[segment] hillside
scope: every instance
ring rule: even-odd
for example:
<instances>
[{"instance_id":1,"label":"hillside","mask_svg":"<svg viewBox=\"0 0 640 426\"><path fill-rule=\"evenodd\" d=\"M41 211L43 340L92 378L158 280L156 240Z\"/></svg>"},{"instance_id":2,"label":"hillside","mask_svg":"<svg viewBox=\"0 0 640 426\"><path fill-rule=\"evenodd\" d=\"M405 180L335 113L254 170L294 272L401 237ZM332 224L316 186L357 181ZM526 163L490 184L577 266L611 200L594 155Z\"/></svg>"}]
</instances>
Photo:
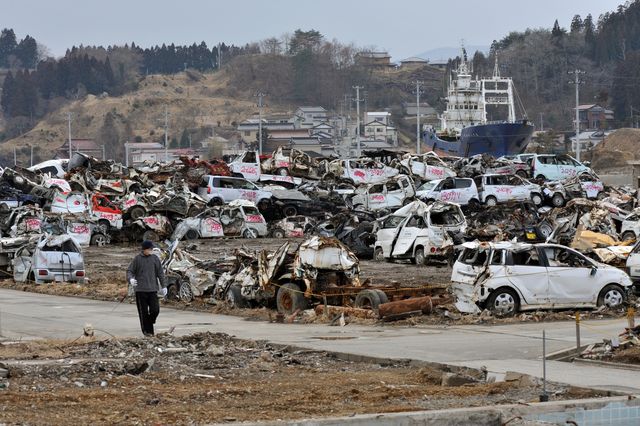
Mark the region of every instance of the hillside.
<instances>
[{"instance_id":1,"label":"hillside","mask_svg":"<svg viewBox=\"0 0 640 426\"><path fill-rule=\"evenodd\" d=\"M13 163L13 148L18 147L18 164L27 165L31 144L35 147L35 161L49 159L53 154L67 139L67 113L72 112L72 129L72 138L93 138L100 142L104 137L106 117L110 114L115 118L114 129L122 143L128 140L162 141L164 133L164 114L166 106L169 114L169 138L179 138L182 130L215 126L217 133L227 133L234 128L234 123L256 112L255 99L229 97L225 91L229 78L225 73L202 74L190 71L171 75L153 75L141 78L138 90L117 97L88 95L83 99L74 101L48 114L31 130L19 137L0 143L0 159L5 164ZM118 154L120 150L114 149L110 154ZM278 109L266 107L265 112Z\"/></svg>"},{"instance_id":2,"label":"hillside","mask_svg":"<svg viewBox=\"0 0 640 426\"><path fill-rule=\"evenodd\" d=\"M594 168L601 171L622 168L628 166L627 161L634 160L640 160L640 129L627 128L623 128L617 130L609 135L603 142L595 147L592 164Z\"/></svg>"}]
</instances>

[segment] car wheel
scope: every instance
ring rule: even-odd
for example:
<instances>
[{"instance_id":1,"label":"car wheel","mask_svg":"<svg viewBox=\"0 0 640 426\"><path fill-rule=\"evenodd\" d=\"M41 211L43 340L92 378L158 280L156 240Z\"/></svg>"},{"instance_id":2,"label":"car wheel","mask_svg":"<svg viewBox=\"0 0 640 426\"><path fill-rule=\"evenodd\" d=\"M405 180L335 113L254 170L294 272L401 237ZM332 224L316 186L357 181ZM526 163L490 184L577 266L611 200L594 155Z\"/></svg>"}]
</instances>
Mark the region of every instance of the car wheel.
<instances>
[{"instance_id":1,"label":"car wheel","mask_svg":"<svg viewBox=\"0 0 640 426\"><path fill-rule=\"evenodd\" d=\"M497 204L497 200L496 198L492 196L488 196L485 200L485 204L490 207L496 206Z\"/></svg>"},{"instance_id":2,"label":"car wheel","mask_svg":"<svg viewBox=\"0 0 640 426\"><path fill-rule=\"evenodd\" d=\"M167 287L167 294L166 299L169 300L179 300L179 291L178 284L172 284Z\"/></svg>"},{"instance_id":3,"label":"car wheel","mask_svg":"<svg viewBox=\"0 0 640 426\"><path fill-rule=\"evenodd\" d=\"M280 176L288 176L289 174L288 170L285 168L280 168L276 170L276 174Z\"/></svg>"},{"instance_id":4,"label":"car wheel","mask_svg":"<svg viewBox=\"0 0 640 426\"><path fill-rule=\"evenodd\" d=\"M297 311L305 310L308 305L303 293L297 285L292 283L286 283L279 288L276 299L277 308L278 312L288 315L290 315Z\"/></svg>"},{"instance_id":5,"label":"car wheel","mask_svg":"<svg viewBox=\"0 0 640 426\"><path fill-rule=\"evenodd\" d=\"M601 191L597 193L596 199L598 200L602 200L606 198L607 198L607 194L604 192Z\"/></svg>"},{"instance_id":6,"label":"car wheel","mask_svg":"<svg viewBox=\"0 0 640 426\"><path fill-rule=\"evenodd\" d=\"M259 211L264 211L268 209L270 205L270 201L267 199L262 199L262 200L258 202L257 206Z\"/></svg>"},{"instance_id":7,"label":"car wheel","mask_svg":"<svg viewBox=\"0 0 640 426\"><path fill-rule=\"evenodd\" d=\"M517 172L516 170L516 175L524 179L526 179L528 176L527 172L523 170L518 170Z\"/></svg>"},{"instance_id":8,"label":"car wheel","mask_svg":"<svg viewBox=\"0 0 640 426\"><path fill-rule=\"evenodd\" d=\"M506 288L500 288L493 291L487 301L486 308L488 309L497 316L510 316L515 314L519 309L519 300L517 294L512 289Z\"/></svg>"},{"instance_id":9,"label":"car wheel","mask_svg":"<svg viewBox=\"0 0 640 426\"><path fill-rule=\"evenodd\" d=\"M380 304L388 303L388 297L384 291L377 289L373 290L376 291L380 300Z\"/></svg>"},{"instance_id":10,"label":"car wheel","mask_svg":"<svg viewBox=\"0 0 640 426\"><path fill-rule=\"evenodd\" d=\"M426 264L426 257L423 248L420 248L416 249L414 257L416 266L417 265L422 265Z\"/></svg>"},{"instance_id":11,"label":"car wheel","mask_svg":"<svg viewBox=\"0 0 640 426\"><path fill-rule=\"evenodd\" d=\"M538 230L541 236L542 235L545 239L550 237L553 232L553 228L551 224L545 221L538 225Z\"/></svg>"},{"instance_id":12,"label":"car wheel","mask_svg":"<svg viewBox=\"0 0 640 426\"><path fill-rule=\"evenodd\" d=\"M228 307L233 308L244 308L248 307L247 302L241 293L241 288L236 285L231 285L228 289L225 295L225 303Z\"/></svg>"},{"instance_id":13,"label":"car wheel","mask_svg":"<svg viewBox=\"0 0 640 426\"><path fill-rule=\"evenodd\" d=\"M136 220L141 218L145 216L146 212L144 208L140 206L133 206L129 211L129 215L131 219Z\"/></svg>"},{"instance_id":14,"label":"car wheel","mask_svg":"<svg viewBox=\"0 0 640 426\"><path fill-rule=\"evenodd\" d=\"M255 229L251 228L246 228L242 235L244 239L254 239L258 238L258 233Z\"/></svg>"},{"instance_id":15,"label":"car wheel","mask_svg":"<svg viewBox=\"0 0 640 426\"><path fill-rule=\"evenodd\" d=\"M543 199L541 195L537 193L533 193L532 195L531 193L531 199L535 206L539 206L543 203Z\"/></svg>"},{"instance_id":16,"label":"car wheel","mask_svg":"<svg viewBox=\"0 0 640 426\"><path fill-rule=\"evenodd\" d=\"M283 213L286 217L290 217L298 215L298 212L296 207L292 206L285 206L283 209Z\"/></svg>"},{"instance_id":17,"label":"car wheel","mask_svg":"<svg viewBox=\"0 0 640 426\"><path fill-rule=\"evenodd\" d=\"M541 174L540 174L536 176L536 180L546 181L547 180L545 176Z\"/></svg>"},{"instance_id":18,"label":"car wheel","mask_svg":"<svg viewBox=\"0 0 640 426\"><path fill-rule=\"evenodd\" d=\"M188 240L193 240L198 239L199 235L197 231L194 229L190 229L185 233L184 238Z\"/></svg>"},{"instance_id":19,"label":"car wheel","mask_svg":"<svg viewBox=\"0 0 640 426\"><path fill-rule=\"evenodd\" d=\"M108 241L108 237L106 235L99 233L97 233L92 236L90 240L90 245L98 246L101 247L106 245Z\"/></svg>"},{"instance_id":20,"label":"car wheel","mask_svg":"<svg viewBox=\"0 0 640 426\"><path fill-rule=\"evenodd\" d=\"M194 299L193 291L189 282L187 281L182 281L181 280L180 285L178 292L178 296L180 300L188 302L190 302Z\"/></svg>"},{"instance_id":21,"label":"car wheel","mask_svg":"<svg viewBox=\"0 0 640 426\"><path fill-rule=\"evenodd\" d=\"M101 219L96 223L104 229L105 232L109 232L110 228L110 223L108 220L104 219Z\"/></svg>"},{"instance_id":22,"label":"car wheel","mask_svg":"<svg viewBox=\"0 0 640 426\"><path fill-rule=\"evenodd\" d=\"M636 237L634 232L632 231L627 231L622 234L622 241L631 241L636 240Z\"/></svg>"},{"instance_id":23,"label":"car wheel","mask_svg":"<svg viewBox=\"0 0 640 426\"><path fill-rule=\"evenodd\" d=\"M272 233L272 237L277 239L281 239L285 238L285 234L284 230L277 228L279 229L275 229Z\"/></svg>"},{"instance_id":24,"label":"car wheel","mask_svg":"<svg viewBox=\"0 0 640 426\"><path fill-rule=\"evenodd\" d=\"M154 242L155 242L159 241L159 237L157 233L155 231L151 230L148 230L144 232L142 238L144 240L148 240Z\"/></svg>"},{"instance_id":25,"label":"car wheel","mask_svg":"<svg viewBox=\"0 0 640 426\"><path fill-rule=\"evenodd\" d=\"M625 301L625 293L623 289L619 286L614 284L609 284L603 288L599 295L597 306L606 306L610 308L615 308L621 306Z\"/></svg>"},{"instance_id":26,"label":"car wheel","mask_svg":"<svg viewBox=\"0 0 640 426\"><path fill-rule=\"evenodd\" d=\"M354 304L355 308L369 309L377 311L379 306L381 302L380 297L376 290L366 289L360 291L357 295Z\"/></svg>"},{"instance_id":27,"label":"car wheel","mask_svg":"<svg viewBox=\"0 0 640 426\"><path fill-rule=\"evenodd\" d=\"M374 260L380 262L384 262L385 260L383 250L381 247L377 247L374 251L374 257L373 255Z\"/></svg>"},{"instance_id":28,"label":"car wheel","mask_svg":"<svg viewBox=\"0 0 640 426\"><path fill-rule=\"evenodd\" d=\"M212 198L208 203L209 208L210 207L215 206L219 206L224 204L223 200L217 197L216 198Z\"/></svg>"},{"instance_id":29,"label":"car wheel","mask_svg":"<svg viewBox=\"0 0 640 426\"><path fill-rule=\"evenodd\" d=\"M561 207L565 204L565 200L562 194L558 193L557 193L553 195L551 201L553 206L556 207Z\"/></svg>"}]
</instances>

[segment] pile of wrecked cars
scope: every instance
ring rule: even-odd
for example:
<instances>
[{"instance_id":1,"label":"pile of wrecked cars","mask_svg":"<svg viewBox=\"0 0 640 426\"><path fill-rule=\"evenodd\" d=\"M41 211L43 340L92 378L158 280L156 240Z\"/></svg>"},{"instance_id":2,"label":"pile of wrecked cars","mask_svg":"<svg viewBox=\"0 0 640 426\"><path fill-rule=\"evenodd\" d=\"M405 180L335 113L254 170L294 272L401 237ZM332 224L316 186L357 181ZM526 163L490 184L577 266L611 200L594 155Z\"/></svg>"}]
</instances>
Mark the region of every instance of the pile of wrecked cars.
<instances>
[{"instance_id":1,"label":"pile of wrecked cars","mask_svg":"<svg viewBox=\"0 0 640 426\"><path fill-rule=\"evenodd\" d=\"M443 288L388 288L360 282L360 259L382 262L409 262L419 265L448 262L453 267L451 292L459 311L471 313L486 309L503 316L530 309L619 307L640 281L636 240L640 232L640 218L636 193L631 189L606 187L589 167L566 155L528 154L496 159L485 154L467 158L445 158L432 152L420 155L391 151L367 151L359 158L314 158L294 148L281 148L264 157L255 151L244 151L227 161L182 158L172 163L149 163L133 168L76 153L71 160L52 160L25 170L18 167L5 169L0 180L0 230L6 239L4 264L11 266L20 258L25 266L10 268L11 272L38 281L83 279L81 263L70 261L61 273L26 260L37 250L58 242L69 255L82 245L148 240L164 242L158 250L171 283L169 297L185 300L202 296L237 307L270 306L288 315L305 309L367 308L385 313L384 304L442 295ZM199 259L180 247L181 241L203 238L264 238L288 239L277 250L254 253L244 249L225 259ZM27 251L16 246L31 241ZM39 231L54 226L55 232ZM589 283L576 289L575 283Z\"/></svg>"}]
</instances>

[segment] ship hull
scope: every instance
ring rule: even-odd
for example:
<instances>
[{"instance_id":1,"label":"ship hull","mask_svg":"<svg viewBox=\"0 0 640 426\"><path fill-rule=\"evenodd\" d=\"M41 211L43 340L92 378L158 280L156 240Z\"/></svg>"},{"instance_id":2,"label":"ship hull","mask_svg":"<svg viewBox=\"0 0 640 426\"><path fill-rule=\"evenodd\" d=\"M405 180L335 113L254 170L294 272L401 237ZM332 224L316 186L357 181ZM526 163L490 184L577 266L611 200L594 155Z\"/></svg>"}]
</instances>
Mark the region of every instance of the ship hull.
<instances>
[{"instance_id":1,"label":"ship hull","mask_svg":"<svg viewBox=\"0 0 640 426\"><path fill-rule=\"evenodd\" d=\"M427 132L423 138L423 142L427 147L440 155L445 155L465 157L486 153L496 157L519 154L524 152L528 144L534 129L534 126L525 121L512 123L500 123L470 126L462 129L459 140L451 141L441 140L434 132Z\"/></svg>"}]
</instances>

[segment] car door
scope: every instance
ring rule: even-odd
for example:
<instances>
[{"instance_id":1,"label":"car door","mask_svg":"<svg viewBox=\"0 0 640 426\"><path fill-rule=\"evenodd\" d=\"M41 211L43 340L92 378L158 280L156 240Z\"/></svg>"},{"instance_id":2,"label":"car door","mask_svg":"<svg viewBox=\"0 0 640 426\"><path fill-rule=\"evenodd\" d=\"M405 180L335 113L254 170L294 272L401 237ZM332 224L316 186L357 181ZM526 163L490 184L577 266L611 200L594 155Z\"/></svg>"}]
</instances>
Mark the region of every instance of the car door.
<instances>
[{"instance_id":1,"label":"car door","mask_svg":"<svg viewBox=\"0 0 640 426\"><path fill-rule=\"evenodd\" d=\"M435 191L437 195L438 200L456 203L461 203L461 191L456 189L456 182L454 178L449 178L442 181L438 186Z\"/></svg>"},{"instance_id":2,"label":"car door","mask_svg":"<svg viewBox=\"0 0 640 426\"><path fill-rule=\"evenodd\" d=\"M399 233L396 241L393 247L392 256L401 256L408 252L413 246L417 237L421 234L425 233L427 229L427 226L423 217L419 215L412 215L403 225Z\"/></svg>"},{"instance_id":3,"label":"car door","mask_svg":"<svg viewBox=\"0 0 640 426\"><path fill-rule=\"evenodd\" d=\"M471 199L477 196L473 190L472 179L467 179L455 178L455 189L458 193L458 199L457 204L465 205L469 203Z\"/></svg>"},{"instance_id":4,"label":"car door","mask_svg":"<svg viewBox=\"0 0 640 426\"><path fill-rule=\"evenodd\" d=\"M534 165L535 169L534 177L541 175L545 176L546 180L555 180L559 179L561 175L559 174L558 169L557 161L555 156L547 155L540 155L535 157Z\"/></svg>"},{"instance_id":5,"label":"car door","mask_svg":"<svg viewBox=\"0 0 640 426\"><path fill-rule=\"evenodd\" d=\"M530 199L530 191L527 183L520 177L516 175L511 175L506 177L509 187L512 191L510 200L526 200Z\"/></svg>"},{"instance_id":6,"label":"car door","mask_svg":"<svg viewBox=\"0 0 640 426\"><path fill-rule=\"evenodd\" d=\"M232 162L232 168L235 173L240 173L246 179L252 181L256 181L259 179L261 172L257 157L255 151L246 151L242 156Z\"/></svg>"},{"instance_id":7,"label":"car door","mask_svg":"<svg viewBox=\"0 0 640 426\"><path fill-rule=\"evenodd\" d=\"M543 248L547 260L549 275L549 295L550 303L559 305L578 306L581 304L596 302L597 294L601 288L598 284L597 274L592 274L592 269L594 265L583 255L566 247L549 246Z\"/></svg>"},{"instance_id":8,"label":"car door","mask_svg":"<svg viewBox=\"0 0 640 426\"><path fill-rule=\"evenodd\" d=\"M577 173L577 169L576 164L570 157L566 156L562 156L557 159L558 163L558 167L559 179L566 179L575 176Z\"/></svg>"},{"instance_id":9,"label":"car door","mask_svg":"<svg viewBox=\"0 0 640 426\"><path fill-rule=\"evenodd\" d=\"M368 205L364 206L372 210L382 209L387 207L387 197L385 189L385 185L381 184L376 184L369 187L367 191L366 197Z\"/></svg>"},{"instance_id":10,"label":"car door","mask_svg":"<svg viewBox=\"0 0 640 426\"><path fill-rule=\"evenodd\" d=\"M236 188L236 183L234 178L219 177L215 177L213 180L213 188L212 195L216 194L226 203L234 200L238 198L239 194Z\"/></svg>"},{"instance_id":11,"label":"car door","mask_svg":"<svg viewBox=\"0 0 640 426\"><path fill-rule=\"evenodd\" d=\"M386 199L385 206L387 208L393 208L402 206L404 201L406 192L404 188L401 186L401 182L398 180L389 180L385 185L385 195Z\"/></svg>"},{"instance_id":12,"label":"car door","mask_svg":"<svg viewBox=\"0 0 640 426\"><path fill-rule=\"evenodd\" d=\"M522 295L521 305L539 305L548 304L549 300L548 293L549 287L548 272L543 259L539 252L535 246L523 246L525 247L512 249L508 253L507 265L505 269L505 274L508 280L518 291Z\"/></svg>"},{"instance_id":13,"label":"car door","mask_svg":"<svg viewBox=\"0 0 640 426\"><path fill-rule=\"evenodd\" d=\"M380 228L376 233L376 247L382 248L385 257L391 257L392 248L396 240L398 234L402 228L402 225L409 219L401 216L390 215L383 220Z\"/></svg>"},{"instance_id":14,"label":"car door","mask_svg":"<svg viewBox=\"0 0 640 426\"><path fill-rule=\"evenodd\" d=\"M513 196L513 192L514 188L509 181L508 176L500 175L495 175L490 177L493 183L492 187L492 191L498 202L505 202L510 200Z\"/></svg>"}]
</instances>

